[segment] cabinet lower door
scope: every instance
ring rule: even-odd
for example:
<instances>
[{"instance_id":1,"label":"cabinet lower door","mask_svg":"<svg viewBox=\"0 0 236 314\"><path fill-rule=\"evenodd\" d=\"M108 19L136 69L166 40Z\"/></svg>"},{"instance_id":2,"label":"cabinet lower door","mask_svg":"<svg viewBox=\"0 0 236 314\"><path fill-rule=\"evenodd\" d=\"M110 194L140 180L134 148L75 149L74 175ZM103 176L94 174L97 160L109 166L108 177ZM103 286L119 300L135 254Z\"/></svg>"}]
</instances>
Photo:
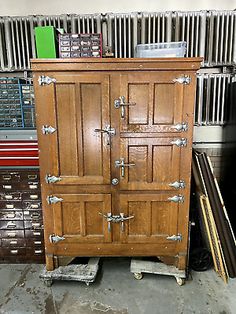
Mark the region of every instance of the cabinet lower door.
<instances>
[{"instance_id":1,"label":"cabinet lower door","mask_svg":"<svg viewBox=\"0 0 236 314\"><path fill-rule=\"evenodd\" d=\"M111 242L112 238L106 221L103 216L109 212L111 212L111 198L110 194L57 194L56 196L62 200L55 204L49 205L49 210L53 210L54 234L66 238L59 243L62 245L72 243L102 243Z\"/></svg>"},{"instance_id":2,"label":"cabinet lower door","mask_svg":"<svg viewBox=\"0 0 236 314\"><path fill-rule=\"evenodd\" d=\"M172 242L167 238L178 233L178 216L180 204L171 202L168 198L172 196L171 194L138 194L124 194L120 196L120 206L126 217L130 217L130 219L126 221L121 236L123 243L144 243L142 244L158 243L163 244Z\"/></svg>"}]
</instances>

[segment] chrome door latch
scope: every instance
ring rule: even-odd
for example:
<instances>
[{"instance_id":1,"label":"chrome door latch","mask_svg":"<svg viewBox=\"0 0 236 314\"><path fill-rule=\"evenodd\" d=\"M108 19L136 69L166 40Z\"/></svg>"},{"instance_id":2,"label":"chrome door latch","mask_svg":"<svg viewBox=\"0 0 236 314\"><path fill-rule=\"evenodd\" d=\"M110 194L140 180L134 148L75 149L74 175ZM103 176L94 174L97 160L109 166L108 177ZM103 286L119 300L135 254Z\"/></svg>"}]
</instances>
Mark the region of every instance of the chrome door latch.
<instances>
[{"instance_id":1,"label":"chrome door latch","mask_svg":"<svg viewBox=\"0 0 236 314\"><path fill-rule=\"evenodd\" d=\"M188 129L188 123L186 122L181 122L183 123L179 123L173 126L172 125L172 129L174 129L179 132L186 132Z\"/></svg>"},{"instance_id":2,"label":"chrome door latch","mask_svg":"<svg viewBox=\"0 0 236 314\"><path fill-rule=\"evenodd\" d=\"M62 180L60 177L52 176L49 174L48 173L45 177L45 180L47 184L52 184L58 182Z\"/></svg>"},{"instance_id":3,"label":"chrome door latch","mask_svg":"<svg viewBox=\"0 0 236 314\"><path fill-rule=\"evenodd\" d=\"M119 215L113 215L110 213L104 214L100 212L99 211L99 215L103 216L107 221L108 223L108 231L111 232L111 223L121 223L121 231L124 232L124 222L133 218L135 217L133 216L131 216L125 217L124 213L120 213Z\"/></svg>"},{"instance_id":4,"label":"chrome door latch","mask_svg":"<svg viewBox=\"0 0 236 314\"><path fill-rule=\"evenodd\" d=\"M183 203L184 201L184 196L182 195L176 195L172 197L169 197L168 199L169 201L177 203Z\"/></svg>"},{"instance_id":5,"label":"chrome door latch","mask_svg":"<svg viewBox=\"0 0 236 314\"><path fill-rule=\"evenodd\" d=\"M52 77L41 75L43 76L39 76L38 81L38 82L40 86L52 84L50 83L56 83L56 79L54 78L50 78Z\"/></svg>"},{"instance_id":6,"label":"chrome door latch","mask_svg":"<svg viewBox=\"0 0 236 314\"><path fill-rule=\"evenodd\" d=\"M185 76L181 76L175 79L173 79L173 82L175 82L186 85L189 85L191 81L191 77L187 75L183 75Z\"/></svg>"},{"instance_id":7,"label":"chrome door latch","mask_svg":"<svg viewBox=\"0 0 236 314\"><path fill-rule=\"evenodd\" d=\"M134 106L137 104L135 103L126 103L125 100L125 96L120 96L118 100L117 98L114 102L114 107L117 109L121 108L121 118L124 119L125 117L125 106Z\"/></svg>"},{"instance_id":8,"label":"chrome door latch","mask_svg":"<svg viewBox=\"0 0 236 314\"><path fill-rule=\"evenodd\" d=\"M111 141L111 136L113 136L117 133L116 132L115 128L113 128L109 125L107 125L102 129L97 129L99 128L94 129L94 132L99 133L104 133L108 136L107 141L107 145L110 145Z\"/></svg>"},{"instance_id":9,"label":"chrome door latch","mask_svg":"<svg viewBox=\"0 0 236 314\"><path fill-rule=\"evenodd\" d=\"M179 139L181 138L174 140L170 142L172 145L175 145L179 147L183 147L187 146L187 140L188 139L184 138Z\"/></svg>"},{"instance_id":10,"label":"chrome door latch","mask_svg":"<svg viewBox=\"0 0 236 314\"><path fill-rule=\"evenodd\" d=\"M62 236L60 236L52 234L52 235L49 236L49 239L50 243L57 243L66 239Z\"/></svg>"},{"instance_id":11,"label":"chrome door latch","mask_svg":"<svg viewBox=\"0 0 236 314\"><path fill-rule=\"evenodd\" d=\"M125 175L125 167L131 167L135 166L135 163L126 163L124 162L124 158L120 158L120 160L116 160L115 163L115 167L118 168L116 167L121 167L121 177L124 177Z\"/></svg>"},{"instance_id":12,"label":"chrome door latch","mask_svg":"<svg viewBox=\"0 0 236 314\"><path fill-rule=\"evenodd\" d=\"M57 198L59 197L51 195L47 197L47 201L49 205L59 203L57 202L61 202L64 200L61 198Z\"/></svg>"},{"instance_id":13,"label":"chrome door latch","mask_svg":"<svg viewBox=\"0 0 236 314\"><path fill-rule=\"evenodd\" d=\"M169 186L174 188L177 189L184 189L186 186L185 181L181 180L177 181L176 181L169 184Z\"/></svg>"},{"instance_id":14,"label":"chrome door latch","mask_svg":"<svg viewBox=\"0 0 236 314\"><path fill-rule=\"evenodd\" d=\"M43 125L42 128L42 133L45 135L54 133L56 130L57 129L51 126L45 125Z\"/></svg>"},{"instance_id":15,"label":"chrome door latch","mask_svg":"<svg viewBox=\"0 0 236 314\"><path fill-rule=\"evenodd\" d=\"M180 234L176 234L178 235L167 236L166 239L169 240L173 241L177 241L181 242L182 240L182 235Z\"/></svg>"}]
</instances>

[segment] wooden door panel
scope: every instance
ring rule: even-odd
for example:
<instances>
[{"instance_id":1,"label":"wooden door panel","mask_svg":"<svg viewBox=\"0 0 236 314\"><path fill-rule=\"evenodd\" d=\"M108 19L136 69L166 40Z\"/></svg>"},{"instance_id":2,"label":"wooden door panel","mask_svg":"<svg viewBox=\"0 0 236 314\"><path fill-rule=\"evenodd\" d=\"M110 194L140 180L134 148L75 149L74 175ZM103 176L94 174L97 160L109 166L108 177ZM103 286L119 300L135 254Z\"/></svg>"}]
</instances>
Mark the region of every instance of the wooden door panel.
<instances>
[{"instance_id":1,"label":"wooden door panel","mask_svg":"<svg viewBox=\"0 0 236 314\"><path fill-rule=\"evenodd\" d=\"M165 238L178 233L177 227L178 225L178 218L179 204L171 202L167 198L173 195L167 194L121 194L120 199L120 211L124 212L125 216L133 216L135 217L125 222L125 228L123 234L121 231L121 238L124 243L146 243L171 242Z\"/></svg>"},{"instance_id":2,"label":"wooden door panel","mask_svg":"<svg viewBox=\"0 0 236 314\"><path fill-rule=\"evenodd\" d=\"M97 129L103 129L110 124L109 101L109 75L55 75L56 80L55 89L55 117L56 137L51 136L52 143L56 148L56 155L51 168L51 175L60 176L62 180L56 184L110 184L110 147L108 144L108 139L107 134L94 131Z\"/></svg>"},{"instance_id":3,"label":"wooden door panel","mask_svg":"<svg viewBox=\"0 0 236 314\"><path fill-rule=\"evenodd\" d=\"M148 132L152 133L161 132L180 132L173 127L177 124L182 123L183 109L183 92L186 87L179 83L174 82L174 79L181 74L175 73L160 73L156 74L150 73L144 73L140 74L135 74L121 75L121 96L124 96L127 103L132 104L129 106L125 106L125 114L123 119L120 119L120 132Z\"/></svg>"},{"instance_id":4,"label":"wooden door panel","mask_svg":"<svg viewBox=\"0 0 236 314\"><path fill-rule=\"evenodd\" d=\"M168 184L181 180L180 175L180 157L181 149L184 149L170 143L174 138L121 138L120 157L124 159L125 163L131 164L135 164L135 166L125 167L125 174L123 178L120 172L120 188L123 190L127 189L128 190L173 190L173 188Z\"/></svg>"},{"instance_id":5,"label":"wooden door panel","mask_svg":"<svg viewBox=\"0 0 236 314\"><path fill-rule=\"evenodd\" d=\"M58 194L55 196L62 198L62 202L61 202L48 206L53 208L54 230L55 234L65 237L65 240L61 242L81 242L96 243L111 242L111 234L108 230L108 226L106 221L102 215L111 212L111 194Z\"/></svg>"}]
</instances>

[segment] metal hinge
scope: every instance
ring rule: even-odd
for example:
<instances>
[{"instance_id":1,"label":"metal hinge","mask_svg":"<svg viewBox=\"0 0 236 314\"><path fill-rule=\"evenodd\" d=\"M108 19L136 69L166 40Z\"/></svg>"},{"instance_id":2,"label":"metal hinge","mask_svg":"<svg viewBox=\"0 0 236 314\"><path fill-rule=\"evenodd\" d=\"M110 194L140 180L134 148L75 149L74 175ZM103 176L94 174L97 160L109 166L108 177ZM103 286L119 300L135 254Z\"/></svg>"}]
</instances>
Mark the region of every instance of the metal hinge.
<instances>
[{"instance_id":1,"label":"metal hinge","mask_svg":"<svg viewBox=\"0 0 236 314\"><path fill-rule=\"evenodd\" d=\"M120 96L118 100L117 98L114 102L114 107L117 109L121 108L121 118L124 119L125 117L125 106L134 106L137 104L135 103L126 103L125 100L125 96Z\"/></svg>"},{"instance_id":2,"label":"metal hinge","mask_svg":"<svg viewBox=\"0 0 236 314\"><path fill-rule=\"evenodd\" d=\"M188 123L186 122L181 122L183 123L179 123L171 127L174 129L180 132L185 131L185 133L188 129Z\"/></svg>"},{"instance_id":3,"label":"metal hinge","mask_svg":"<svg viewBox=\"0 0 236 314\"><path fill-rule=\"evenodd\" d=\"M184 201L184 196L182 195L176 195L172 197L167 198L169 199L167 200L177 203L183 203Z\"/></svg>"},{"instance_id":4,"label":"metal hinge","mask_svg":"<svg viewBox=\"0 0 236 314\"><path fill-rule=\"evenodd\" d=\"M178 82L178 83L187 85L190 84L191 80L190 76L186 75L182 76L181 76L175 79L173 79L173 82Z\"/></svg>"},{"instance_id":5,"label":"metal hinge","mask_svg":"<svg viewBox=\"0 0 236 314\"><path fill-rule=\"evenodd\" d=\"M180 234L176 234L178 235L167 236L166 238L167 240L176 241L182 241L182 235Z\"/></svg>"},{"instance_id":6,"label":"metal hinge","mask_svg":"<svg viewBox=\"0 0 236 314\"><path fill-rule=\"evenodd\" d=\"M60 177L52 176L49 174L50 175L46 175L45 179L46 183L48 183L49 184L58 182L62 180Z\"/></svg>"},{"instance_id":7,"label":"metal hinge","mask_svg":"<svg viewBox=\"0 0 236 314\"><path fill-rule=\"evenodd\" d=\"M133 214L132 216L125 217L124 213L120 213L119 215L113 215L110 213L104 214L99 212L99 215L101 215L107 220L108 224L108 231L111 232L111 223L121 223L121 231L124 232L124 222L133 218L134 218Z\"/></svg>"},{"instance_id":8,"label":"metal hinge","mask_svg":"<svg viewBox=\"0 0 236 314\"><path fill-rule=\"evenodd\" d=\"M55 234L51 235L50 234L49 239L50 243L57 243L66 239L62 236L54 235Z\"/></svg>"},{"instance_id":9,"label":"metal hinge","mask_svg":"<svg viewBox=\"0 0 236 314\"><path fill-rule=\"evenodd\" d=\"M43 125L42 128L42 133L45 135L54 133L56 130L57 129L51 126L45 125Z\"/></svg>"},{"instance_id":10,"label":"metal hinge","mask_svg":"<svg viewBox=\"0 0 236 314\"><path fill-rule=\"evenodd\" d=\"M135 163L126 163L124 162L124 158L120 158L120 160L116 160L115 163L115 167L121 167L121 176L124 177L125 175L125 167L130 167L135 166Z\"/></svg>"},{"instance_id":11,"label":"metal hinge","mask_svg":"<svg viewBox=\"0 0 236 314\"><path fill-rule=\"evenodd\" d=\"M47 197L47 201L49 205L59 203L57 202L61 202L64 200L61 198L56 197L58 196L53 196L51 195Z\"/></svg>"},{"instance_id":12,"label":"metal hinge","mask_svg":"<svg viewBox=\"0 0 236 314\"><path fill-rule=\"evenodd\" d=\"M177 189L184 189L186 185L185 182L186 181L180 180L179 181L175 181L175 182L169 184L169 186L174 188Z\"/></svg>"},{"instance_id":13,"label":"metal hinge","mask_svg":"<svg viewBox=\"0 0 236 314\"><path fill-rule=\"evenodd\" d=\"M52 77L41 75L43 76L39 76L38 81L38 82L40 86L44 85L48 85L52 83L56 83L56 79L54 78L50 78Z\"/></svg>"},{"instance_id":14,"label":"metal hinge","mask_svg":"<svg viewBox=\"0 0 236 314\"><path fill-rule=\"evenodd\" d=\"M187 140L188 139L184 138L179 139L181 138L174 140L170 142L172 145L175 145L179 147L183 147L187 146Z\"/></svg>"}]
</instances>

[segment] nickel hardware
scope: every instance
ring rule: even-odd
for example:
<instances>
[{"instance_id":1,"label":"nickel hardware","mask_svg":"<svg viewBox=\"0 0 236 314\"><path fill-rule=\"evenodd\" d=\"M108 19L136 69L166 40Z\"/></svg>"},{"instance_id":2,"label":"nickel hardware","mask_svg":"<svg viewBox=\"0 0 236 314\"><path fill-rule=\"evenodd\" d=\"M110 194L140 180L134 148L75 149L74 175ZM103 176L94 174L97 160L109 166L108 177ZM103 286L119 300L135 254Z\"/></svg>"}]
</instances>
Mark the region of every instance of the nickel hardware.
<instances>
[{"instance_id":1,"label":"nickel hardware","mask_svg":"<svg viewBox=\"0 0 236 314\"><path fill-rule=\"evenodd\" d=\"M13 213L8 213L6 216L6 218L11 219L15 218L17 216Z\"/></svg>"},{"instance_id":2,"label":"nickel hardware","mask_svg":"<svg viewBox=\"0 0 236 314\"><path fill-rule=\"evenodd\" d=\"M169 197L168 199L169 201L177 203L183 203L184 201L184 196L182 195L176 195L172 197Z\"/></svg>"},{"instance_id":3,"label":"nickel hardware","mask_svg":"<svg viewBox=\"0 0 236 314\"><path fill-rule=\"evenodd\" d=\"M34 180L38 178L37 174L35 175L30 175L32 174L28 175L28 179L30 180Z\"/></svg>"},{"instance_id":4,"label":"nickel hardware","mask_svg":"<svg viewBox=\"0 0 236 314\"><path fill-rule=\"evenodd\" d=\"M40 250L35 250L35 252L34 250L35 254L40 254L44 251Z\"/></svg>"},{"instance_id":5,"label":"nickel hardware","mask_svg":"<svg viewBox=\"0 0 236 314\"><path fill-rule=\"evenodd\" d=\"M188 139L184 138L179 139L181 138L174 140L170 142L172 145L175 145L179 147L183 147L187 146L187 140Z\"/></svg>"},{"instance_id":6,"label":"nickel hardware","mask_svg":"<svg viewBox=\"0 0 236 314\"><path fill-rule=\"evenodd\" d=\"M108 225L108 231L111 232L111 223L121 223L121 231L124 232L124 222L133 218L135 217L133 216L131 216L125 217L124 213L120 213L119 215L113 215L110 213L104 214L99 212L100 215L104 217L107 221Z\"/></svg>"},{"instance_id":7,"label":"nickel hardware","mask_svg":"<svg viewBox=\"0 0 236 314\"><path fill-rule=\"evenodd\" d=\"M15 229L16 228L16 224L11 222L8 222L6 227L10 229Z\"/></svg>"},{"instance_id":8,"label":"nickel hardware","mask_svg":"<svg viewBox=\"0 0 236 314\"><path fill-rule=\"evenodd\" d=\"M51 235L50 234L49 239L50 243L57 243L66 239L62 236L54 235L55 234Z\"/></svg>"},{"instance_id":9,"label":"nickel hardware","mask_svg":"<svg viewBox=\"0 0 236 314\"><path fill-rule=\"evenodd\" d=\"M181 76L173 80L173 82L175 82L186 85L190 84L191 80L190 76L186 75L182 76Z\"/></svg>"},{"instance_id":10,"label":"nickel hardware","mask_svg":"<svg viewBox=\"0 0 236 314\"><path fill-rule=\"evenodd\" d=\"M18 250L11 250L10 253L13 254L18 254Z\"/></svg>"},{"instance_id":11,"label":"nickel hardware","mask_svg":"<svg viewBox=\"0 0 236 314\"><path fill-rule=\"evenodd\" d=\"M124 158L120 158L120 160L116 160L115 163L115 167L121 167L121 177L124 177L125 175L125 167L130 167L135 166L135 163L126 163L124 162Z\"/></svg>"},{"instance_id":12,"label":"nickel hardware","mask_svg":"<svg viewBox=\"0 0 236 314\"><path fill-rule=\"evenodd\" d=\"M39 198L40 197L36 194L31 194L30 197L30 199L34 200Z\"/></svg>"},{"instance_id":13,"label":"nickel hardware","mask_svg":"<svg viewBox=\"0 0 236 314\"><path fill-rule=\"evenodd\" d=\"M94 129L94 132L100 133L104 133L108 136L107 141L107 145L110 145L111 136L113 136L117 133L116 132L115 128L111 128L111 126L109 125L107 125L103 128L105 129L97 129L99 128Z\"/></svg>"},{"instance_id":14,"label":"nickel hardware","mask_svg":"<svg viewBox=\"0 0 236 314\"><path fill-rule=\"evenodd\" d=\"M125 106L134 106L137 104L135 103L126 103L125 100L125 96L120 96L118 100L117 98L114 102L114 107L117 109L121 108L121 118L124 119L125 117Z\"/></svg>"},{"instance_id":15,"label":"nickel hardware","mask_svg":"<svg viewBox=\"0 0 236 314\"><path fill-rule=\"evenodd\" d=\"M178 181L176 181L172 183L169 184L169 186L174 188L177 189L184 189L186 185L184 181L182 180Z\"/></svg>"},{"instance_id":16,"label":"nickel hardware","mask_svg":"<svg viewBox=\"0 0 236 314\"><path fill-rule=\"evenodd\" d=\"M17 245L18 243L18 241L16 240L11 240L10 243L10 245Z\"/></svg>"},{"instance_id":17,"label":"nickel hardware","mask_svg":"<svg viewBox=\"0 0 236 314\"><path fill-rule=\"evenodd\" d=\"M47 174L45 178L46 183L51 184L58 182L62 180L60 177L52 176L49 174Z\"/></svg>"},{"instance_id":18,"label":"nickel hardware","mask_svg":"<svg viewBox=\"0 0 236 314\"><path fill-rule=\"evenodd\" d=\"M178 235L174 235L166 237L167 240L176 241L182 241L182 235L180 234L176 234Z\"/></svg>"},{"instance_id":19,"label":"nickel hardware","mask_svg":"<svg viewBox=\"0 0 236 314\"><path fill-rule=\"evenodd\" d=\"M182 131L186 132L188 129L188 123L185 122L179 123L171 127L177 131L182 132Z\"/></svg>"},{"instance_id":20,"label":"nickel hardware","mask_svg":"<svg viewBox=\"0 0 236 314\"><path fill-rule=\"evenodd\" d=\"M61 198L57 198L59 197L51 195L47 197L47 201L49 205L59 203L57 202L61 202L64 200Z\"/></svg>"},{"instance_id":21,"label":"nickel hardware","mask_svg":"<svg viewBox=\"0 0 236 314\"><path fill-rule=\"evenodd\" d=\"M119 184L119 182L118 178L113 178L111 182L113 186L114 185L115 186Z\"/></svg>"},{"instance_id":22,"label":"nickel hardware","mask_svg":"<svg viewBox=\"0 0 236 314\"><path fill-rule=\"evenodd\" d=\"M56 130L57 129L51 126L45 125L43 125L42 129L42 133L45 135L51 134L55 132Z\"/></svg>"},{"instance_id":23,"label":"nickel hardware","mask_svg":"<svg viewBox=\"0 0 236 314\"><path fill-rule=\"evenodd\" d=\"M3 189L12 189L12 186L10 185L3 185Z\"/></svg>"},{"instance_id":24,"label":"nickel hardware","mask_svg":"<svg viewBox=\"0 0 236 314\"><path fill-rule=\"evenodd\" d=\"M10 238L16 237L16 232L8 232L7 235L7 237L12 237Z\"/></svg>"},{"instance_id":25,"label":"nickel hardware","mask_svg":"<svg viewBox=\"0 0 236 314\"><path fill-rule=\"evenodd\" d=\"M12 204L6 204L6 208L9 209L14 209L14 205Z\"/></svg>"},{"instance_id":26,"label":"nickel hardware","mask_svg":"<svg viewBox=\"0 0 236 314\"><path fill-rule=\"evenodd\" d=\"M41 75L43 76L39 76L38 81L38 82L40 86L52 84L50 83L56 83L56 79L54 78L50 78L52 77Z\"/></svg>"}]
</instances>

